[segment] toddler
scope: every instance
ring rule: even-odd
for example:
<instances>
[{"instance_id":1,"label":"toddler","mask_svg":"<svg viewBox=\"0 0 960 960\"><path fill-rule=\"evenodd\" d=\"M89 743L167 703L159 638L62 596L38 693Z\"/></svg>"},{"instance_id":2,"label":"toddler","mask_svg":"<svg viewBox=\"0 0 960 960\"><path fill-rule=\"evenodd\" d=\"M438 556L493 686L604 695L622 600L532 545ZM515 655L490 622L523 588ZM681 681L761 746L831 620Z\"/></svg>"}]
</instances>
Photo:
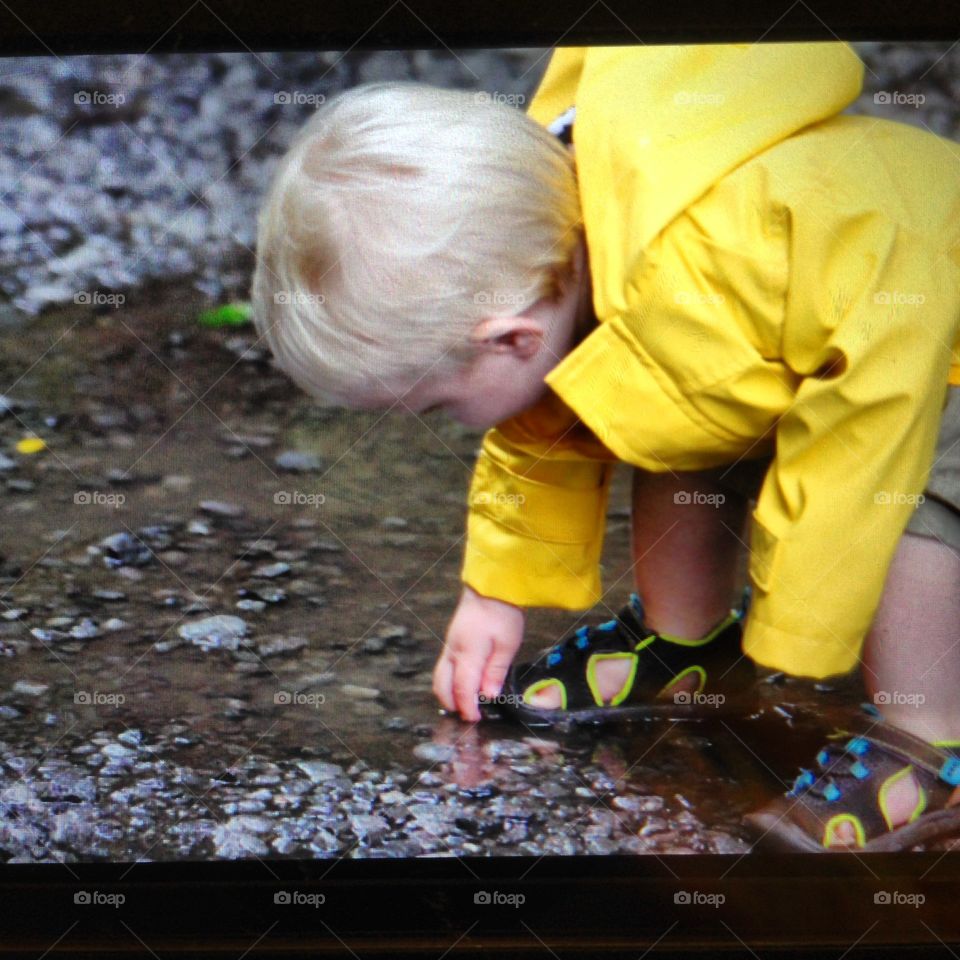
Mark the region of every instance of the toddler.
<instances>
[{"instance_id":1,"label":"toddler","mask_svg":"<svg viewBox=\"0 0 960 960\"><path fill-rule=\"evenodd\" d=\"M440 704L478 721L480 697L497 700L525 724L642 716L696 716L749 704L757 664L817 679L859 668L873 703L861 720L833 734L789 792L747 818L759 842L792 850L897 850L960 832L960 717L954 703L960 670L960 147L902 123L841 114L861 91L863 65L846 43L557 49L525 114L492 98L413 83L369 84L333 97L306 125L281 163L261 213L253 296L258 327L290 377L326 404L443 411L466 425L487 428L470 487L462 594L433 675ZM618 462L631 465L634 593L610 621L576 631L529 663L513 663L523 638L526 606L586 609L602 600L599 566L611 476ZM748 549L750 585L737 603L736 560Z\"/></svg>"}]
</instances>

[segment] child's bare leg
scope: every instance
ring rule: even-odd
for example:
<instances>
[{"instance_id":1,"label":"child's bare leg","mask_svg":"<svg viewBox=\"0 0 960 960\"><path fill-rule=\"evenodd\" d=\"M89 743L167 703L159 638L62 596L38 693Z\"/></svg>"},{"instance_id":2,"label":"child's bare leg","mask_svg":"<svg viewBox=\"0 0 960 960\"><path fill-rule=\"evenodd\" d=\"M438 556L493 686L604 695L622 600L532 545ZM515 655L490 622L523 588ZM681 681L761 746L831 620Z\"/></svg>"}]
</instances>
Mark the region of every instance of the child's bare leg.
<instances>
[{"instance_id":1,"label":"child's bare leg","mask_svg":"<svg viewBox=\"0 0 960 960\"><path fill-rule=\"evenodd\" d=\"M863 683L886 720L928 741L960 739L960 710L957 703L957 691L960 687L960 558L954 550L934 538L904 533L887 575L884 592L862 654ZM888 803L894 825L905 822L918 803L917 785L913 777L906 777L891 788ZM854 842L852 825L840 824L850 832L837 839Z\"/></svg>"},{"instance_id":2,"label":"child's bare leg","mask_svg":"<svg viewBox=\"0 0 960 960\"><path fill-rule=\"evenodd\" d=\"M637 590L644 603L647 625L656 631L689 639L699 639L728 614L735 587L748 500L719 486L712 473L654 474L635 469L633 475L632 549Z\"/></svg>"},{"instance_id":3,"label":"child's bare leg","mask_svg":"<svg viewBox=\"0 0 960 960\"><path fill-rule=\"evenodd\" d=\"M748 500L718 486L714 473L693 472L656 474L633 469L632 512L632 550L636 587L644 605L646 625L659 632L690 639L701 638L728 614L736 585L739 554ZM597 663L597 681L601 695L607 700L622 688L631 666L620 659ZM534 706L554 709L560 706L560 693L551 686L530 699Z\"/></svg>"}]
</instances>

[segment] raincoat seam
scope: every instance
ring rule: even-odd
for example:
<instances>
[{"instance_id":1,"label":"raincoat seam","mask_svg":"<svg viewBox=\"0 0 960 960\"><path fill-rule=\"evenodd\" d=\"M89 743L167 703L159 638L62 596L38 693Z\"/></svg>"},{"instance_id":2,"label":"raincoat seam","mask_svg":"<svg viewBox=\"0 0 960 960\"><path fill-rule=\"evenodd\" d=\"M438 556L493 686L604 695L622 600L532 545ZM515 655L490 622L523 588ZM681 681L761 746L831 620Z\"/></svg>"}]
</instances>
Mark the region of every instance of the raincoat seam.
<instances>
[{"instance_id":1,"label":"raincoat seam","mask_svg":"<svg viewBox=\"0 0 960 960\"><path fill-rule=\"evenodd\" d=\"M741 441L758 439L751 434L742 435L729 430L714 422L696 406L693 400L682 392L680 385L669 373L654 360L639 341L635 341L636 356L646 368L652 380L660 389L693 424L718 439L726 441ZM732 374L743 367L738 365L722 375L708 382L696 384L696 391L699 393L731 379ZM662 380L667 381L672 390L665 386Z\"/></svg>"}]
</instances>

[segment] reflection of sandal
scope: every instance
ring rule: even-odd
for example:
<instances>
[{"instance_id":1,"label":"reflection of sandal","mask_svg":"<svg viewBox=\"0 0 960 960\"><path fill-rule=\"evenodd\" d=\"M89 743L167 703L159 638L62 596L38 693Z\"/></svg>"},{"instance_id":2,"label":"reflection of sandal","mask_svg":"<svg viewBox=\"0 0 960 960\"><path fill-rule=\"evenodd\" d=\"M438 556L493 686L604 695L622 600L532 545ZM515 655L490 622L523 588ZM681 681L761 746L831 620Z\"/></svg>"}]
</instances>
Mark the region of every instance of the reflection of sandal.
<instances>
[{"instance_id":1,"label":"reflection of sandal","mask_svg":"<svg viewBox=\"0 0 960 960\"><path fill-rule=\"evenodd\" d=\"M801 852L884 852L909 850L916 845L960 833L960 806L949 803L955 787L960 785L960 757L951 750L937 747L883 720L871 705L864 706L875 718L858 724L859 731L842 730L830 735L831 742L817 754L819 773L804 769L789 792L743 818L747 828L756 835L757 846L770 850ZM887 805L889 789L912 772L919 787L918 801L907 822L893 828ZM854 845L836 844L838 826L849 823L855 837Z\"/></svg>"},{"instance_id":2,"label":"reflection of sandal","mask_svg":"<svg viewBox=\"0 0 960 960\"><path fill-rule=\"evenodd\" d=\"M756 699L754 663L741 654L741 626L749 596L749 588L744 591L743 603L699 641L658 634L644 626L642 605L636 593L615 619L593 626L582 627L564 641L543 651L535 661L511 667L498 700L506 712L528 725L549 725L562 720L593 722L610 719L634 719L660 716L673 718L702 717L743 710ZM611 659L627 660L631 667L622 688L606 700L602 697L595 672L598 662ZM524 698L552 686L557 686L561 705L559 709L536 708Z\"/></svg>"}]
</instances>

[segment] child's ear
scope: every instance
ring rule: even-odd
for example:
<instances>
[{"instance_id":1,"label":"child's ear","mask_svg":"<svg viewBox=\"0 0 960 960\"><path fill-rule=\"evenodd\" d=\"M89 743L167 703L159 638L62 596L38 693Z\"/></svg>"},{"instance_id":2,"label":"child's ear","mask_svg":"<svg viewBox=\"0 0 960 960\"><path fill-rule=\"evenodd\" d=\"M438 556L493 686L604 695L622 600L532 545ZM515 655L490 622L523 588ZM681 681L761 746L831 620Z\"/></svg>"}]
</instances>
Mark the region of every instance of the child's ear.
<instances>
[{"instance_id":1,"label":"child's ear","mask_svg":"<svg viewBox=\"0 0 960 960\"><path fill-rule=\"evenodd\" d=\"M489 317L481 320L474 328L469 339L480 349L499 353L513 353L520 359L527 359L537 353L543 340L544 332L543 325L538 320L522 315L508 317Z\"/></svg>"}]
</instances>

